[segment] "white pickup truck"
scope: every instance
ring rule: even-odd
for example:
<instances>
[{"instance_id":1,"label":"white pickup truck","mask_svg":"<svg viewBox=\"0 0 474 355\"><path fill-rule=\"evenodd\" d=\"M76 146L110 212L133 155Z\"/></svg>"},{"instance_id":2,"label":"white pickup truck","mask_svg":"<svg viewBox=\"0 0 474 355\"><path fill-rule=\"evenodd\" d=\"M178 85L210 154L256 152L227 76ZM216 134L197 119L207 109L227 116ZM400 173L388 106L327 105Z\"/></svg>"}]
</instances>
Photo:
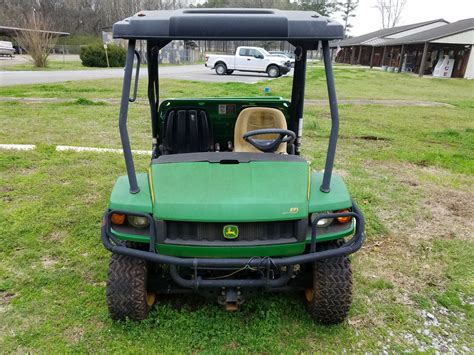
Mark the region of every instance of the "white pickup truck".
<instances>
[{"instance_id":1,"label":"white pickup truck","mask_svg":"<svg viewBox=\"0 0 474 355\"><path fill-rule=\"evenodd\" d=\"M211 69L214 69L218 75L231 75L235 70L249 72L258 72L267 73L269 77L275 78L288 73L291 69L291 64L289 59L273 55L267 52L265 49L257 47L238 47L236 51L235 55L219 55L205 54L205 66Z\"/></svg>"}]
</instances>

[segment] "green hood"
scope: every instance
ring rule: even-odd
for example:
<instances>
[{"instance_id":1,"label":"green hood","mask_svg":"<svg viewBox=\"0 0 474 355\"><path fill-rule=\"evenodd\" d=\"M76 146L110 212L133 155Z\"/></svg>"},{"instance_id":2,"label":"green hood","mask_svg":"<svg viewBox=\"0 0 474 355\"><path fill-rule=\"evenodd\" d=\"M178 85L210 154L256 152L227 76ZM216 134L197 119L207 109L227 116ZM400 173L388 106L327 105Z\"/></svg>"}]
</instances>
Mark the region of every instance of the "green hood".
<instances>
[{"instance_id":1,"label":"green hood","mask_svg":"<svg viewBox=\"0 0 474 355\"><path fill-rule=\"evenodd\" d=\"M224 164L205 162L185 162L158 164L152 164L152 186L154 202L153 213L155 218L165 220L228 222L263 221L297 219L306 218L308 214L308 196L309 170L307 162L267 161L253 161L239 164Z\"/></svg>"}]
</instances>

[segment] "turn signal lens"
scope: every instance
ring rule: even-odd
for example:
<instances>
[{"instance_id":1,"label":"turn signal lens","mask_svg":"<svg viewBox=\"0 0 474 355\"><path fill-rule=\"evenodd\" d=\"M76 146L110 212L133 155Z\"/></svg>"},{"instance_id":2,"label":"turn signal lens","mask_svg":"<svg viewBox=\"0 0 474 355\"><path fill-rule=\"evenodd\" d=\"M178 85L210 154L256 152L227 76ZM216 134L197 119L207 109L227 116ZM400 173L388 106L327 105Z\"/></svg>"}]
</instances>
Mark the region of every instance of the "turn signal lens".
<instances>
[{"instance_id":1,"label":"turn signal lens","mask_svg":"<svg viewBox=\"0 0 474 355\"><path fill-rule=\"evenodd\" d=\"M123 214L113 213L111 216L111 221L113 224L117 224L120 225L124 224L126 217L127 216Z\"/></svg>"},{"instance_id":2,"label":"turn signal lens","mask_svg":"<svg viewBox=\"0 0 474 355\"><path fill-rule=\"evenodd\" d=\"M346 216L342 217L338 217L336 218L339 223L344 224L349 222L352 218L351 216ZM347 209L345 209L337 211L337 213L344 213L351 212Z\"/></svg>"}]
</instances>

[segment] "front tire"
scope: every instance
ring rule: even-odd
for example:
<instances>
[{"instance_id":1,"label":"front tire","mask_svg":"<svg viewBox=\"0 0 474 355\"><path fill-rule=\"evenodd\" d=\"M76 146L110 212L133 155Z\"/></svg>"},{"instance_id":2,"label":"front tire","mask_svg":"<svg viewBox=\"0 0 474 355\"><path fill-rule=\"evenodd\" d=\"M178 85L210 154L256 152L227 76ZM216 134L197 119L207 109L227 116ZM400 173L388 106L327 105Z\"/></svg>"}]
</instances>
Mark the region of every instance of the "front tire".
<instances>
[{"instance_id":1,"label":"front tire","mask_svg":"<svg viewBox=\"0 0 474 355\"><path fill-rule=\"evenodd\" d=\"M277 66L273 65L272 65L267 68L267 72L268 76L272 78L276 78L280 76L280 70Z\"/></svg>"},{"instance_id":2,"label":"front tire","mask_svg":"<svg viewBox=\"0 0 474 355\"><path fill-rule=\"evenodd\" d=\"M315 321L322 324L336 324L342 322L347 318L352 302L352 272L350 262L347 256L341 256L318 261L313 264L313 279L312 286L305 291L305 296L304 301L308 312ZM330 245L322 246L325 249L331 249L338 245L334 243L330 243Z\"/></svg>"},{"instance_id":3,"label":"front tire","mask_svg":"<svg viewBox=\"0 0 474 355\"><path fill-rule=\"evenodd\" d=\"M225 64L224 63L220 63L215 66L215 70L217 75L225 75L227 72L227 68Z\"/></svg>"},{"instance_id":4,"label":"front tire","mask_svg":"<svg viewBox=\"0 0 474 355\"><path fill-rule=\"evenodd\" d=\"M112 254L109 266L108 277L106 288L106 297L110 317L114 320L124 320L128 318L132 320L142 320L146 318L151 307L155 301L154 294L147 292L147 278L148 272L147 261L123 255L116 254Z\"/></svg>"}]
</instances>

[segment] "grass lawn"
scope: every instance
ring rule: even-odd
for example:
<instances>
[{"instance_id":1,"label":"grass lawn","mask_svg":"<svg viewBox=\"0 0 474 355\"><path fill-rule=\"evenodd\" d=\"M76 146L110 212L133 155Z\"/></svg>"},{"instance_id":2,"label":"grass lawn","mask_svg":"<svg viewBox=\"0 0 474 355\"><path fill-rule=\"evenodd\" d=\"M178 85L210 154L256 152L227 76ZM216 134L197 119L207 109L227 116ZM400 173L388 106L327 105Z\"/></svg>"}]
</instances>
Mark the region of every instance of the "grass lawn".
<instances>
[{"instance_id":1,"label":"grass lawn","mask_svg":"<svg viewBox=\"0 0 474 355\"><path fill-rule=\"evenodd\" d=\"M107 80L7 87L0 88L0 96L62 98L75 100L67 103L0 102L0 143L34 143L39 149L29 152L0 151L0 328L0 349L4 352L92 352L99 351L136 352L140 351L221 353L226 352L316 352L449 351L474 352L474 266L474 223L471 215L474 210L474 83L466 80L421 79L409 75L336 68L336 84L340 99L386 99L434 101L448 103L448 107L400 107L342 105L340 136L335 168L344 178L367 219L367 239L363 249L351 257L354 274L354 302L348 322L330 327L315 325L305 311L298 294L263 295L248 301L238 313L227 313L217 305L195 296L166 298L159 301L148 319L141 323L115 323L109 320L105 300L105 284L109 255L99 241L101 217L116 177L125 173L122 155L56 152L54 145L75 145L120 148L117 125L119 104L92 102L93 98L117 98L120 94L120 80ZM269 85L272 94L288 97L290 77L253 84L218 84L163 80L161 97L224 96L257 96ZM308 105L306 109L303 153L315 170L323 167L330 124L328 107ZM132 145L136 149L150 149L149 109L145 103L131 104L129 123ZM326 95L323 70L313 67L308 74L306 95L308 99L324 99ZM137 171L147 169L147 157L136 156ZM143 80L138 94L146 98L146 86Z\"/></svg>"},{"instance_id":2,"label":"grass lawn","mask_svg":"<svg viewBox=\"0 0 474 355\"><path fill-rule=\"evenodd\" d=\"M47 68L39 68L34 66L33 63L29 62L18 64L2 66L0 70L13 71L42 71L71 70L96 69L98 68L91 68L83 66L81 61L74 61L70 60L64 61L49 60Z\"/></svg>"},{"instance_id":3,"label":"grass lawn","mask_svg":"<svg viewBox=\"0 0 474 355\"><path fill-rule=\"evenodd\" d=\"M40 68L36 67L30 62L18 64L0 66L0 70L11 71L47 71L70 70L106 69L108 68L90 67L84 66L80 60L65 60L67 61L49 60L47 68ZM179 64L172 64L164 63L159 66L173 66ZM146 70L146 64L141 66L141 70L142 69ZM192 64L201 64L201 62L196 62Z\"/></svg>"}]
</instances>

